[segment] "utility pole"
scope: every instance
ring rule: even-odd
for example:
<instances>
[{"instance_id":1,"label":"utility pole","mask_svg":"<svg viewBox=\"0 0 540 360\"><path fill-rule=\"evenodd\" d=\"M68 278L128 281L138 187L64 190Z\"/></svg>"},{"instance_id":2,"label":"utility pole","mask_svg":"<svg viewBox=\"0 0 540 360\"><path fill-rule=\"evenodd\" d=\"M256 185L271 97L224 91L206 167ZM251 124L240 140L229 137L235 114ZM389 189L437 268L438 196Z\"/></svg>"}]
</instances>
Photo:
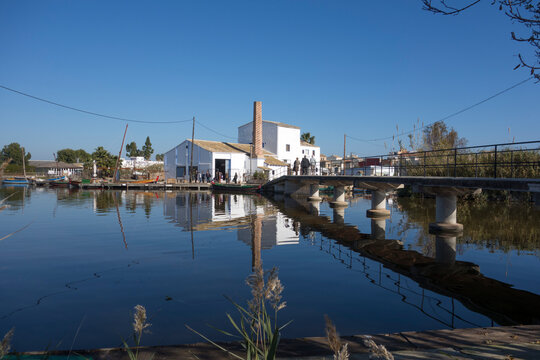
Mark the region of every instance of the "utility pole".
<instances>
[{"instance_id":1,"label":"utility pole","mask_svg":"<svg viewBox=\"0 0 540 360\"><path fill-rule=\"evenodd\" d=\"M345 166L346 150L346 134L344 134L344 144L343 161L343 175L345 175Z\"/></svg>"},{"instance_id":2,"label":"utility pole","mask_svg":"<svg viewBox=\"0 0 540 360\"><path fill-rule=\"evenodd\" d=\"M191 156L190 163L190 167L189 180L190 184L192 182L193 172L193 157L194 139L195 121L195 117L193 117L192 135L191 148L191 153L190 158Z\"/></svg>"}]
</instances>

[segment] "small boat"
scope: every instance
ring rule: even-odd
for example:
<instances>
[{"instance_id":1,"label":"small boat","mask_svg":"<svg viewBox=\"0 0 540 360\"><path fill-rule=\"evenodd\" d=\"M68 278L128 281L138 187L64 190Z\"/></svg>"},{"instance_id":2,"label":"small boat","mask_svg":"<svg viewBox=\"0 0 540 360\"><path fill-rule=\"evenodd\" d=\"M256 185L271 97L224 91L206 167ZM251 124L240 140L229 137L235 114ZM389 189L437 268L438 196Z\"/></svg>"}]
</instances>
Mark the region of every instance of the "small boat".
<instances>
[{"instance_id":1,"label":"small boat","mask_svg":"<svg viewBox=\"0 0 540 360\"><path fill-rule=\"evenodd\" d=\"M29 185L30 183L30 181L25 177L10 177L12 178L3 179L2 183L5 185Z\"/></svg>"},{"instance_id":2,"label":"small boat","mask_svg":"<svg viewBox=\"0 0 540 360\"><path fill-rule=\"evenodd\" d=\"M64 176L56 178L48 179L49 186L56 187L68 187L70 182L65 176Z\"/></svg>"},{"instance_id":3,"label":"small boat","mask_svg":"<svg viewBox=\"0 0 540 360\"><path fill-rule=\"evenodd\" d=\"M216 183L212 183L212 190L216 192L235 193L255 193L261 188L261 184L230 184Z\"/></svg>"},{"instance_id":4,"label":"small boat","mask_svg":"<svg viewBox=\"0 0 540 360\"><path fill-rule=\"evenodd\" d=\"M74 180L70 179L69 182L70 187L76 188L80 188L82 183L82 181L80 180Z\"/></svg>"}]
</instances>

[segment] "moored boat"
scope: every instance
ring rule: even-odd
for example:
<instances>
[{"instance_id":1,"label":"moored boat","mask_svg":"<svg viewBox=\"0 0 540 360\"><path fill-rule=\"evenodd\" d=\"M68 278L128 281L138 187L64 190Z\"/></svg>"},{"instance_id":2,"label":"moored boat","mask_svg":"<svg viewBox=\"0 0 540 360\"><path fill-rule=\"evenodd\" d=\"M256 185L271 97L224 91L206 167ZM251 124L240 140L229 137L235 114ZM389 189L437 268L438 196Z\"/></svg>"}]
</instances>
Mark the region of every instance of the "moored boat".
<instances>
[{"instance_id":1,"label":"moored boat","mask_svg":"<svg viewBox=\"0 0 540 360\"><path fill-rule=\"evenodd\" d=\"M9 177L11 178L3 179L2 182L5 185L26 185L30 184L30 181L25 177Z\"/></svg>"}]
</instances>

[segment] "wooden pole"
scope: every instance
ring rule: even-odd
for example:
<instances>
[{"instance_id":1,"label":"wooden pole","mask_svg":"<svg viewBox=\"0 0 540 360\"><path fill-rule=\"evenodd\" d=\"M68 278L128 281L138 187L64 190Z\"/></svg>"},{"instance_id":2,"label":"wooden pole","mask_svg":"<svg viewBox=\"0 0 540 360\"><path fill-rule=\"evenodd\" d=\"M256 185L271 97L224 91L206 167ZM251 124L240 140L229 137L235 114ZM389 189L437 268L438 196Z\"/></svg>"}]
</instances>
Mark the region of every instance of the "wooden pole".
<instances>
[{"instance_id":1,"label":"wooden pole","mask_svg":"<svg viewBox=\"0 0 540 360\"><path fill-rule=\"evenodd\" d=\"M193 117L192 135L191 148L191 153L190 158L191 156L190 163L189 181L190 183L192 182L193 172L193 157L194 139L195 121L195 117Z\"/></svg>"},{"instance_id":2,"label":"wooden pole","mask_svg":"<svg viewBox=\"0 0 540 360\"><path fill-rule=\"evenodd\" d=\"M23 174L24 178L26 179L25 162L25 152L24 147L21 147L22 155Z\"/></svg>"},{"instance_id":3,"label":"wooden pole","mask_svg":"<svg viewBox=\"0 0 540 360\"><path fill-rule=\"evenodd\" d=\"M128 126L128 124L126 124L126 126L123 138L121 147L119 153L116 163L114 175L113 182L116 182L117 180L117 176L119 163L124 144L125 138L127 132Z\"/></svg>"}]
</instances>

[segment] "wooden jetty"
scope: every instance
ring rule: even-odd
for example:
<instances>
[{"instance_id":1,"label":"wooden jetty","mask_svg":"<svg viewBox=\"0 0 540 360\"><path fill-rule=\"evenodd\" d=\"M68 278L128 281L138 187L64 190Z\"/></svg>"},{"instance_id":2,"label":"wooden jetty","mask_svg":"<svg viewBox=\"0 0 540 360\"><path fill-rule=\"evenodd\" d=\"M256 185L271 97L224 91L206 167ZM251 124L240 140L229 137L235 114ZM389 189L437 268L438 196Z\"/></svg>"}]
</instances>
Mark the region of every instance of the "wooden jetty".
<instances>
[{"instance_id":1,"label":"wooden jetty","mask_svg":"<svg viewBox=\"0 0 540 360\"><path fill-rule=\"evenodd\" d=\"M121 182L116 183L108 182L103 182L101 183L97 182L95 183L84 183L80 184L80 188L85 189L100 189L123 190L149 190L153 191L160 190L158 191L169 190L210 191L211 189L211 183L180 183L176 184L156 183L151 183L147 184L143 183Z\"/></svg>"}]
</instances>

